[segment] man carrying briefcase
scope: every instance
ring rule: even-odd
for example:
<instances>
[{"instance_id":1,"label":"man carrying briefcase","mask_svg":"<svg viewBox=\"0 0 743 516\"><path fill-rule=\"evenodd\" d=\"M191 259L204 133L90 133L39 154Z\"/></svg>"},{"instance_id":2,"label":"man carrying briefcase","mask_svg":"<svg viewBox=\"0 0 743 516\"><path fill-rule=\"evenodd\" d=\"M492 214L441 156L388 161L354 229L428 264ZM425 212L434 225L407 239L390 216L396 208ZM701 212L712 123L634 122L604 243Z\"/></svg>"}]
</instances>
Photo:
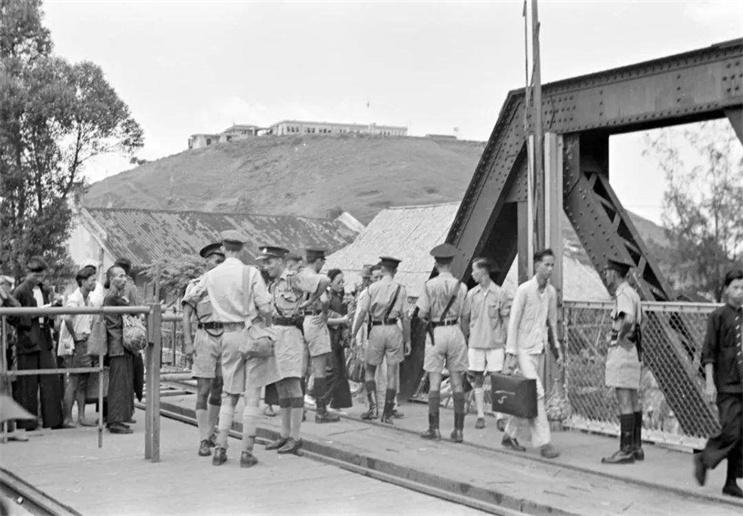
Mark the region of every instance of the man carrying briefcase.
<instances>
[{"instance_id":1,"label":"man carrying briefcase","mask_svg":"<svg viewBox=\"0 0 743 516\"><path fill-rule=\"evenodd\" d=\"M528 379L536 379L537 397L537 416L528 419L531 435L531 445L539 448L543 457L550 459L558 457L559 453L551 443L551 434L544 403L545 394L542 382L545 362L544 352L549 344L548 332L552 332L558 361L562 362L562 354L556 332L557 310L557 299L555 289L549 282L555 263L554 253L549 249L536 252L534 256L535 277L518 287L511 310L506 346L507 355L504 373L509 374L513 372L518 364L521 375ZM504 447L519 451L526 451L516 440L518 422L515 418L511 418L506 428L502 443Z\"/></svg>"}]
</instances>

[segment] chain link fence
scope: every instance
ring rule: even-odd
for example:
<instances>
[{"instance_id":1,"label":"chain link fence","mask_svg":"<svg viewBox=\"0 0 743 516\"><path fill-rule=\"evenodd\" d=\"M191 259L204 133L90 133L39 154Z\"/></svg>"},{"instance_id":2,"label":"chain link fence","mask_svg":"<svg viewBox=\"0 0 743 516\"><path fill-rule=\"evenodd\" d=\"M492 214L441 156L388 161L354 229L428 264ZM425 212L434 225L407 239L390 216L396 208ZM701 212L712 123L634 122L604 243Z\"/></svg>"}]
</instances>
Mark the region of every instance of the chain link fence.
<instances>
[{"instance_id":1,"label":"chain link fence","mask_svg":"<svg viewBox=\"0 0 743 516\"><path fill-rule=\"evenodd\" d=\"M161 338L162 344L162 352L161 371L168 374L173 373L190 373L192 364L183 352L183 337L182 314L169 311L163 313L162 320Z\"/></svg>"},{"instance_id":2,"label":"chain link fence","mask_svg":"<svg viewBox=\"0 0 743 516\"><path fill-rule=\"evenodd\" d=\"M713 304L667 303L643 302L643 369L640 394L643 407L643 436L646 440L689 448L702 448L706 438L720 430L716 411L704 398L704 382L701 352L708 314L718 306ZM605 365L611 321L612 303L565 302L564 315L567 346L566 383L571 412L565 423L567 427L612 435L619 434L618 407L612 389L605 386Z\"/></svg>"}]
</instances>

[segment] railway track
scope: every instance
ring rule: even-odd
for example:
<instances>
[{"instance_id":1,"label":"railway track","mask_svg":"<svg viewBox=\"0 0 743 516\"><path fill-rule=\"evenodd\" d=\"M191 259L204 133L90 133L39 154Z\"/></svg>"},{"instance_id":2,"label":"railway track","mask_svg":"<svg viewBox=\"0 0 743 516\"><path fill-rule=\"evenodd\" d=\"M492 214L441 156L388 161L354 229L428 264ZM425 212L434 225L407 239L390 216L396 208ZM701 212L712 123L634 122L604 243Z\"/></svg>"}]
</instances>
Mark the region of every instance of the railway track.
<instances>
[{"instance_id":1,"label":"railway track","mask_svg":"<svg viewBox=\"0 0 743 516\"><path fill-rule=\"evenodd\" d=\"M12 515L63 516L80 516L80 513L68 506L63 504L4 468L0 468L0 515Z\"/></svg>"}]
</instances>

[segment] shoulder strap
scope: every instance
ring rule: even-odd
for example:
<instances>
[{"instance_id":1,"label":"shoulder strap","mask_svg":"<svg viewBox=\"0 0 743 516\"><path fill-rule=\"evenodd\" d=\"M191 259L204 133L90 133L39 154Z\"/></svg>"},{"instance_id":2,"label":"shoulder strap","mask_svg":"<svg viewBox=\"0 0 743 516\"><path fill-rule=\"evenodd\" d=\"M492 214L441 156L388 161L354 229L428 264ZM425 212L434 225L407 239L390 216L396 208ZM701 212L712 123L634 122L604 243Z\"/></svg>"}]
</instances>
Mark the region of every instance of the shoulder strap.
<instances>
[{"instance_id":1,"label":"shoulder strap","mask_svg":"<svg viewBox=\"0 0 743 516\"><path fill-rule=\"evenodd\" d=\"M443 323L447 314L454 302L458 295L460 288L460 282L458 279L453 292L448 301L448 302L443 311L440 318L440 322Z\"/></svg>"},{"instance_id":2,"label":"shoulder strap","mask_svg":"<svg viewBox=\"0 0 743 516\"><path fill-rule=\"evenodd\" d=\"M385 312L383 320L387 320L389 317L398 297L401 287L399 283L392 298L392 299Z\"/></svg>"},{"instance_id":3,"label":"shoulder strap","mask_svg":"<svg viewBox=\"0 0 743 516\"><path fill-rule=\"evenodd\" d=\"M252 300L250 284L250 270L248 266L244 266L242 274L243 299L245 314L244 314L246 325L247 326L253 322L248 320L248 314L250 311L250 304Z\"/></svg>"}]
</instances>

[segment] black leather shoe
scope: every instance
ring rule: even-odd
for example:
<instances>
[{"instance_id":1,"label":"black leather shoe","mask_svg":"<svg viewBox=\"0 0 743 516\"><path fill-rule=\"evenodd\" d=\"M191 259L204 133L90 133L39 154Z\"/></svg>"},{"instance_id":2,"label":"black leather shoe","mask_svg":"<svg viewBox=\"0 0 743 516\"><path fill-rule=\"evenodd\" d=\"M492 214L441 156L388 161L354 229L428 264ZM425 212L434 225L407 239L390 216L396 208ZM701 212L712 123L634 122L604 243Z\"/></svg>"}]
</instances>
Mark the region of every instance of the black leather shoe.
<instances>
[{"instance_id":1,"label":"black leather shoe","mask_svg":"<svg viewBox=\"0 0 743 516\"><path fill-rule=\"evenodd\" d=\"M428 430L420 434L421 439L432 440L439 440L441 439L441 435L439 429L435 428L429 428Z\"/></svg>"},{"instance_id":2,"label":"black leather shoe","mask_svg":"<svg viewBox=\"0 0 743 516\"><path fill-rule=\"evenodd\" d=\"M286 439L286 443L276 451L280 454L297 454L301 448L301 440L296 440L292 438Z\"/></svg>"},{"instance_id":3,"label":"black leather shoe","mask_svg":"<svg viewBox=\"0 0 743 516\"><path fill-rule=\"evenodd\" d=\"M743 498L743 491L737 484L733 483L734 484L725 485L722 490L722 494L738 498Z\"/></svg>"},{"instance_id":4,"label":"black leather shoe","mask_svg":"<svg viewBox=\"0 0 743 516\"><path fill-rule=\"evenodd\" d=\"M227 461L226 450L225 448L218 446L214 448L214 454L212 458L212 463L215 467L223 464Z\"/></svg>"},{"instance_id":5,"label":"black leather shoe","mask_svg":"<svg viewBox=\"0 0 743 516\"><path fill-rule=\"evenodd\" d=\"M508 434L504 434L502 441L502 446L511 450L521 452L525 452L526 448L520 445L516 438L511 438Z\"/></svg>"},{"instance_id":6,"label":"black leather shoe","mask_svg":"<svg viewBox=\"0 0 743 516\"><path fill-rule=\"evenodd\" d=\"M483 418L478 417L474 428L477 429L484 429L486 426L485 420L484 416Z\"/></svg>"},{"instance_id":7,"label":"black leather shoe","mask_svg":"<svg viewBox=\"0 0 743 516\"><path fill-rule=\"evenodd\" d=\"M393 425L393 418L392 414L383 414L380 420L380 422L386 424Z\"/></svg>"},{"instance_id":8,"label":"black leather shoe","mask_svg":"<svg viewBox=\"0 0 743 516\"><path fill-rule=\"evenodd\" d=\"M288 438L284 438L280 437L280 438L274 441L268 443L265 447L266 450L277 450L284 446L288 440Z\"/></svg>"},{"instance_id":9,"label":"black leather shoe","mask_svg":"<svg viewBox=\"0 0 743 516\"><path fill-rule=\"evenodd\" d=\"M374 407L371 407L365 412L361 415L361 419L364 420L373 420L378 418L378 411L376 406L372 406Z\"/></svg>"},{"instance_id":10,"label":"black leather shoe","mask_svg":"<svg viewBox=\"0 0 743 516\"><path fill-rule=\"evenodd\" d=\"M337 414L333 414L328 412L321 413L316 413L315 418L315 423L321 424L326 423L330 423L339 422L341 418Z\"/></svg>"},{"instance_id":11,"label":"black leather shoe","mask_svg":"<svg viewBox=\"0 0 743 516\"><path fill-rule=\"evenodd\" d=\"M643 461L645 458L644 450L640 447L633 449L633 454L635 461Z\"/></svg>"},{"instance_id":12,"label":"black leather shoe","mask_svg":"<svg viewBox=\"0 0 743 516\"><path fill-rule=\"evenodd\" d=\"M702 460L702 453L697 453L694 457L694 476L700 486L704 486L706 482L707 474L707 468L704 464Z\"/></svg>"},{"instance_id":13,"label":"black leather shoe","mask_svg":"<svg viewBox=\"0 0 743 516\"><path fill-rule=\"evenodd\" d=\"M209 456L213 453L212 452L210 444L208 440L202 440L199 447L198 454L198 455L204 457Z\"/></svg>"},{"instance_id":14,"label":"black leather shoe","mask_svg":"<svg viewBox=\"0 0 743 516\"><path fill-rule=\"evenodd\" d=\"M605 464L631 464L635 462L634 454L634 450L618 450L610 456L602 458L601 462Z\"/></svg>"},{"instance_id":15,"label":"black leather shoe","mask_svg":"<svg viewBox=\"0 0 743 516\"><path fill-rule=\"evenodd\" d=\"M463 431L459 429L454 429L451 434L450 436L452 441L456 443L462 443L463 441Z\"/></svg>"},{"instance_id":16,"label":"black leather shoe","mask_svg":"<svg viewBox=\"0 0 743 516\"><path fill-rule=\"evenodd\" d=\"M249 451L242 451L240 461L240 468L250 468L258 463L258 459Z\"/></svg>"}]
</instances>

